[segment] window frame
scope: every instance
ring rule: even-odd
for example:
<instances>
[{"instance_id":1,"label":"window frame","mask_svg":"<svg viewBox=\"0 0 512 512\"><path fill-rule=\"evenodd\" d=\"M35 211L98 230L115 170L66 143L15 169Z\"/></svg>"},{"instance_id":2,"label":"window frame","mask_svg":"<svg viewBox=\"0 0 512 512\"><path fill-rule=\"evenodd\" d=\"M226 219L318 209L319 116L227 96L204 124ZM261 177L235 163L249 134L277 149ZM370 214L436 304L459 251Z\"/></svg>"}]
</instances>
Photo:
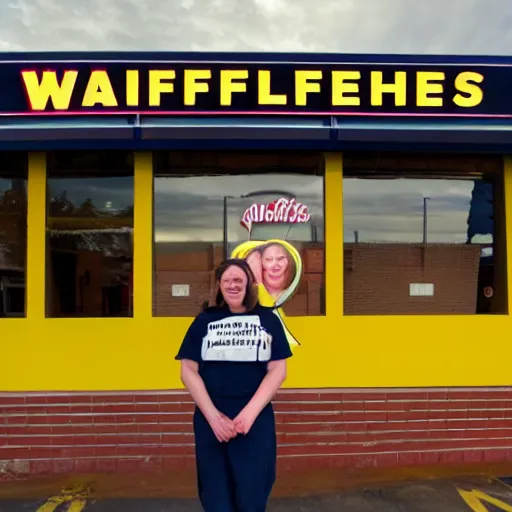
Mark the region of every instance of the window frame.
<instances>
[{"instance_id":1,"label":"window frame","mask_svg":"<svg viewBox=\"0 0 512 512\"><path fill-rule=\"evenodd\" d=\"M131 314L120 316L106 317L99 315L95 316L73 315L69 316L65 315L51 316L49 309L52 289L49 285L51 264L52 266L48 222L50 210L50 198L48 181L53 178L60 178L59 174L64 170L64 175L68 175L68 171L75 174L77 178L88 178L90 170L97 171L99 176L110 177L123 176L127 170L133 182L133 206L134 210L133 219L132 268L134 274L135 237L135 152L131 151L111 149L113 150L95 151L91 153L104 154L98 160L99 164L98 168L89 168L80 157L76 159L77 168L71 164L71 168L56 166L56 176L50 176L50 169L55 153L63 153L59 151L51 151L33 154L33 169L35 186L39 191L39 195L44 198L44 214L40 216L44 219L44 246L40 252L44 257L44 290L43 299L44 319L82 319L87 320L98 319L131 319L135 317L134 294L134 285L130 291L129 303L131 308ZM125 167L119 166L119 172L109 173L111 166L109 159L113 153L126 154ZM69 159L73 157L72 153L82 154L85 150L65 151L70 154ZM119 156L115 155L115 161L119 162ZM37 242L41 243L41 239L37 238ZM53 161L60 163L58 158Z\"/></svg>"},{"instance_id":2,"label":"window frame","mask_svg":"<svg viewBox=\"0 0 512 512\"><path fill-rule=\"evenodd\" d=\"M493 201L494 217L493 253L506 266L502 270L502 282L498 289L502 295L503 307L500 312L470 313L384 313L347 313L343 306L342 315L349 318L390 317L402 318L407 317L446 317L451 318L455 316L474 317L508 316L510 312L510 260L507 240L510 240L510 206L505 203L510 190L510 177L507 173L507 167L510 163L510 158L502 155L473 154L469 153L462 154L452 153L446 155L439 153L416 153L409 151L391 152L368 152L367 160L361 159L362 151L345 153L345 157L352 165L349 172L344 166L342 180L354 178L360 170L363 177L380 176L405 176L410 175L414 177L423 176L419 179L441 179L445 176L472 181L472 172L465 169L468 164L481 167L481 175L495 176ZM350 268L353 260L343 261L344 272ZM412 166L408 172L411 160L417 162L422 161L425 166ZM501 212L503 216L496 222L496 211ZM377 173L376 164L382 165L382 173ZM342 202L345 203L345 195L342 187ZM420 242L410 243L415 246L424 245ZM363 165L359 169L357 165L362 161ZM443 166L439 166L439 162L443 162Z\"/></svg>"},{"instance_id":3,"label":"window frame","mask_svg":"<svg viewBox=\"0 0 512 512\"><path fill-rule=\"evenodd\" d=\"M323 236L318 240L312 240L313 244L323 244L323 280L320 293L320 309L322 313L318 315L299 315L287 316L287 318L324 318L327 314L327 289L330 288L327 283L327 255L328 247L327 224L327 190L332 194L331 203L339 205L340 201L336 194L336 186L333 182L342 175L342 161L340 153L328 153L320 151L307 151L307 155L314 155L322 166L322 204ZM156 264L155 243L154 239L155 233L155 212L154 208L155 198L155 178L158 173L158 169L164 159L164 155L174 151L160 151L152 154L153 161L152 178L153 191L152 200L152 242L151 255L153 268L151 280L152 286L152 312L153 318L184 318L179 316L156 316ZM267 155L276 154L278 159L280 154L300 159L302 151L283 150L258 152ZM222 156L232 154L255 153L251 151L231 150L222 150L218 149L207 153L217 153ZM176 151L177 153L195 153L190 150ZM244 172L240 172L233 175L245 176ZM197 168L193 164L189 169L193 170ZM226 171L226 177L232 174ZM286 304L283 309L286 315ZM284 172L279 174L286 174L286 167ZM191 315L185 318L192 318ZM249 169L247 174L251 174ZM255 197L255 202L259 199ZM330 179L331 183L327 184Z\"/></svg>"}]
</instances>

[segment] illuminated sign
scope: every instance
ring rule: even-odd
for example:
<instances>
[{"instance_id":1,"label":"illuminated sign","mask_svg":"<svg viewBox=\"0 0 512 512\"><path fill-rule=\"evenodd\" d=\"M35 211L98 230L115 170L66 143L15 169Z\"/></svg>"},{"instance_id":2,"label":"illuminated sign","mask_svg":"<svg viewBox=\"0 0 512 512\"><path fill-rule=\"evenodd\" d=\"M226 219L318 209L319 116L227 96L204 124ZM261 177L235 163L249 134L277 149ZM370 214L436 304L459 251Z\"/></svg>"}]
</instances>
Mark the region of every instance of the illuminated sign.
<instances>
[{"instance_id":1,"label":"illuminated sign","mask_svg":"<svg viewBox=\"0 0 512 512\"><path fill-rule=\"evenodd\" d=\"M199 115L294 115L354 115L373 116L382 115L478 117L512 117L512 67L495 64L465 64L458 62L385 63L374 62L349 62L333 56L332 62L306 60L304 55L296 62L255 59L231 62L214 59L208 53L201 60L165 60L165 54L156 54L156 59L151 61L123 58L107 60L73 60L68 57L55 60L3 60L0 53L0 79L2 86L0 97L0 115L92 115L96 114Z\"/></svg>"},{"instance_id":2,"label":"illuminated sign","mask_svg":"<svg viewBox=\"0 0 512 512\"><path fill-rule=\"evenodd\" d=\"M298 203L294 198L280 198L268 204L254 204L247 208L242 216L241 225L249 231L254 223L305 223L309 221L311 217L308 211L308 207L302 203Z\"/></svg>"}]
</instances>

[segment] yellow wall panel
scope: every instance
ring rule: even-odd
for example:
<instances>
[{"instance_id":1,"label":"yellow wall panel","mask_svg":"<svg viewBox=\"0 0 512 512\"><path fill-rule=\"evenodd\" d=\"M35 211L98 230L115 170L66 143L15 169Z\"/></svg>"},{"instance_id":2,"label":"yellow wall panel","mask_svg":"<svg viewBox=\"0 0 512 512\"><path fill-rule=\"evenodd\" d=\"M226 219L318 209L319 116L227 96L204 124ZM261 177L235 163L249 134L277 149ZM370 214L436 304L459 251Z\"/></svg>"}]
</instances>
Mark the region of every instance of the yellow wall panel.
<instances>
[{"instance_id":1,"label":"yellow wall panel","mask_svg":"<svg viewBox=\"0 0 512 512\"><path fill-rule=\"evenodd\" d=\"M152 277L153 266L152 262L153 246L153 164L151 152L135 153L134 166L134 234L133 238L134 248L134 290L138 290L134 294L134 317L141 321L147 321L151 319L152 313Z\"/></svg>"},{"instance_id":2,"label":"yellow wall panel","mask_svg":"<svg viewBox=\"0 0 512 512\"><path fill-rule=\"evenodd\" d=\"M512 322L505 316L421 317L318 318L290 318L290 329L300 334L302 345L291 360L286 387L352 387L471 386L510 385L510 360L512 353L506 334L512 327ZM116 390L181 388L178 364L173 359L190 320L184 319L156 318L150 321L130 319L85 319L3 320L3 340L13 340L4 343L0 389L5 391L50 390Z\"/></svg>"}]
</instances>

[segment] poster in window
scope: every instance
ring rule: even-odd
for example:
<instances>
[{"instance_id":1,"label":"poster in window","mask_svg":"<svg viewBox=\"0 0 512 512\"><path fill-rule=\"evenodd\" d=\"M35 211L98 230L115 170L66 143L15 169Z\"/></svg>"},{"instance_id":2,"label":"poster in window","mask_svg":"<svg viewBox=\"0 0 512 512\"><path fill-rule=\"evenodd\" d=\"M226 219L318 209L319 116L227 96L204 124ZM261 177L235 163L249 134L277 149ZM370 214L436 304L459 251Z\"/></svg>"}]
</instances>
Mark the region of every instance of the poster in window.
<instances>
[{"instance_id":1,"label":"poster in window","mask_svg":"<svg viewBox=\"0 0 512 512\"><path fill-rule=\"evenodd\" d=\"M282 307L294 294L298 289L301 282L303 267L302 259L298 250L284 238L266 238L259 236L264 232L272 232L272 227L277 228L282 234L282 228L301 223L307 224L311 217L306 206L298 202L293 198L280 198L266 205L254 204L246 210L242 217L241 224L248 230L250 239L236 246L232 252L231 257L245 259L251 268L256 279L258 287L258 296L260 304L267 307L275 307L274 312L279 318L283 325L289 343L293 351L300 344L286 325L286 318Z\"/></svg>"}]
</instances>

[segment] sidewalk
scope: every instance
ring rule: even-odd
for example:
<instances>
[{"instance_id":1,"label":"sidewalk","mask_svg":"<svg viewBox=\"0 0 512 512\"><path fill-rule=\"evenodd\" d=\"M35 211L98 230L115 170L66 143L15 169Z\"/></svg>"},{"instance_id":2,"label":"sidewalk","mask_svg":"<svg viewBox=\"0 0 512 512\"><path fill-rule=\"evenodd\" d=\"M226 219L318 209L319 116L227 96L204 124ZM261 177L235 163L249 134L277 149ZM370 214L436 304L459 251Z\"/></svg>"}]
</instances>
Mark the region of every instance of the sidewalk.
<instances>
[{"instance_id":1,"label":"sidewalk","mask_svg":"<svg viewBox=\"0 0 512 512\"><path fill-rule=\"evenodd\" d=\"M336 491L325 489L302 496L299 488L288 489L287 496L278 496L284 490L280 487L268 508L269 512L463 512L505 511L512 512L512 487L494 477L479 476L441 479L425 479L376 484ZM62 483L55 479L20 482L5 482L0 485L0 512L161 512L165 511L180 512L201 512L201 508L194 496L195 488L189 488L190 497L177 497L173 491L185 482L174 481L178 475L167 475L167 481L161 480L158 485L167 484L157 493L153 475L94 475L80 483L68 484L67 488L55 489ZM119 483L117 489L109 488L115 482Z\"/></svg>"}]
</instances>

